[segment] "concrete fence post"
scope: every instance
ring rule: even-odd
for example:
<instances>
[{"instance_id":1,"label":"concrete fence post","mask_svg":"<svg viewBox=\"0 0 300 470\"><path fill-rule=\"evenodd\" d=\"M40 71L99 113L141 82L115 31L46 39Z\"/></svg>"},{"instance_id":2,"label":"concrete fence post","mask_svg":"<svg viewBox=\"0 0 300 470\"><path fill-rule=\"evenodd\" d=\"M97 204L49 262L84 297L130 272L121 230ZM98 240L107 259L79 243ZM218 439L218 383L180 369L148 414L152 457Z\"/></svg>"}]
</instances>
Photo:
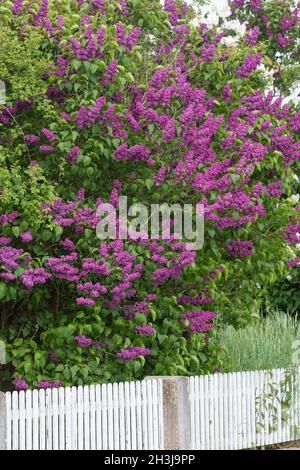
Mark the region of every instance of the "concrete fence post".
<instances>
[{"instance_id":1,"label":"concrete fence post","mask_svg":"<svg viewBox=\"0 0 300 470\"><path fill-rule=\"evenodd\" d=\"M6 450L6 438L7 440L6 431L6 397L5 393L0 392L0 451L2 450Z\"/></svg>"},{"instance_id":2,"label":"concrete fence post","mask_svg":"<svg viewBox=\"0 0 300 470\"><path fill-rule=\"evenodd\" d=\"M146 378L160 380L163 382L163 408L164 430L164 450L191 450L191 414L189 394L189 381L188 377L174 376L156 376Z\"/></svg>"}]
</instances>

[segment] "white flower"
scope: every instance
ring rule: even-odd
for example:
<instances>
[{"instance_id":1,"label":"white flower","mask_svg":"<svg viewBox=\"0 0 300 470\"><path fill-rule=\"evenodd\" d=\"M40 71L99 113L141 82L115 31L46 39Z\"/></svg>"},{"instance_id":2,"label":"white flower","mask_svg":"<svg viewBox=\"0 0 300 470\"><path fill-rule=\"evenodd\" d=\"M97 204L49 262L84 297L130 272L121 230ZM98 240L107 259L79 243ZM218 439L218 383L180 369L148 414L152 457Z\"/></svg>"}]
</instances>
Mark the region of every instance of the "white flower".
<instances>
[{"instance_id":1,"label":"white flower","mask_svg":"<svg viewBox=\"0 0 300 470\"><path fill-rule=\"evenodd\" d=\"M0 105L2 105L6 104L6 86L5 81L4 83L1 79L0 81Z\"/></svg>"},{"instance_id":2,"label":"white flower","mask_svg":"<svg viewBox=\"0 0 300 470\"><path fill-rule=\"evenodd\" d=\"M293 174L293 178L295 182L296 181L298 183L300 181L298 175L297 174Z\"/></svg>"},{"instance_id":3,"label":"white flower","mask_svg":"<svg viewBox=\"0 0 300 470\"><path fill-rule=\"evenodd\" d=\"M296 204L299 202L300 196L299 194L295 194L291 196L288 199L288 201L295 205Z\"/></svg>"}]
</instances>

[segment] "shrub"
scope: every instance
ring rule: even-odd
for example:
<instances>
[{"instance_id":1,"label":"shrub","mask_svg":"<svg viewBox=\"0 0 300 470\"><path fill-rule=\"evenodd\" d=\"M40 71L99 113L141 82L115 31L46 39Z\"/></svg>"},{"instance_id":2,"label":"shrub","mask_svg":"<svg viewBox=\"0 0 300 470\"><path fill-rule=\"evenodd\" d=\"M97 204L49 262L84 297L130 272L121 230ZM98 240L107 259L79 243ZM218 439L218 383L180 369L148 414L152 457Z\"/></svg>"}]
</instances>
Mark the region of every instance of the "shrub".
<instances>
[{"instance_id":1,"label":"shrub","mask_svg":"<svg viewBox=\"0 0 300 470\"><path fill-rule=\"evenodd\" d=\"M24 98L15 96L17 80L13 72L3 78L7 85L7 102L0 115L3 155L0 174L5 184L1 197L0 297L2 325L11 361L2 374L5 379L25 379L30 386L47 383L77 384L137 378L153 374L187 375L213 371L220 366L220 348L210 333L216 312L238 325L247 323L257 309L268 285L285 273L289 254L284 230L295 217L294 207L285 196L290 190L294 165L300 154L300 146L291 127L293 111L267 91L268 82L258 65L264 60L259 43L251 47L244 41L229 54L222 42L222 35L208 29L205 24L192 26L193 13L181 2L152 0L53 2L44 0L34 5L29 2L1 2L6 26L24 49L28 35L36 35L32 56L48 59L48 71L37 68L39 90ZM100 242L95 231L98 221L97 206L104 200L116 205L119 193L127 195L129 203L203 203L206 220L204 249L195 252L187 250L186 244L175 239L146 241L129 239Z\"/></svg>"}]
</instances>

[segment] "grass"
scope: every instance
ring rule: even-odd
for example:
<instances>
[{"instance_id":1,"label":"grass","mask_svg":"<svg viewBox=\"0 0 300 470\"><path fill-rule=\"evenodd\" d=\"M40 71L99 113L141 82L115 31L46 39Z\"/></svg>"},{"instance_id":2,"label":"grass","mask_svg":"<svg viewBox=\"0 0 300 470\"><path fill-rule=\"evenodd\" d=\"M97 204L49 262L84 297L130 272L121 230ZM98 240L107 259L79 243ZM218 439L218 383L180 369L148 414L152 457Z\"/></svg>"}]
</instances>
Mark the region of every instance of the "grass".
<instances>
[{"instance_id":1,"label":"grass","mask_svg":"<svg viewBox=\"0 0 300 470\"><path fill-rule=\"evenodd\" d=\"M226 368L228 372L279 368L288 367L292 362L292 356L295 351L292 346L295 340L300 340L300 321L296 318L281 312L276 312L269 315L256 324L237 330L233 326L228 326L219 331L219 339L221 344L228 352L227 366ZM300 350L298 355L300 358Z\"/></svg>"}]
</instances>

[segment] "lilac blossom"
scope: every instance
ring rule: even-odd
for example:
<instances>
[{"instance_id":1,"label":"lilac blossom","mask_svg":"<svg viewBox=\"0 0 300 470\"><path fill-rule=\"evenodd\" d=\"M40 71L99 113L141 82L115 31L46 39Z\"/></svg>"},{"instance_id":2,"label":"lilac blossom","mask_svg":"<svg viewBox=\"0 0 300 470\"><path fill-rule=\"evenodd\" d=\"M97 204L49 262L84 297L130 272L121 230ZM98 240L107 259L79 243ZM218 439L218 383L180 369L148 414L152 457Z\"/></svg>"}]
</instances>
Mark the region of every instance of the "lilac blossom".
<instances>
[{"instance_id":1,"label":"lilac blossom","mask_svg":"<svg viewBox=\"0 0 300 470\"><path fill-rule=\"evenodd\" d=\"M145 336L154 334L156 330L152 327L148 325L140 325L135 328L135 332L139 335L141 336Z\"/></svg>"},{"instance_id":2,"label":"lilac blossom","mask_svg":"<svg viewBox=\"0 0 300 470\"><path fill-rule=\"evenodd\" d=\"M75 336L74 339L79 347L82 348L92 345L93 341L93 340L83 335L77 335L79 336Z\"/></svg>"},{"instance_id":3,"label":"lilac blossom","mask_svg":"<svg viewBox=\"0 0 300 470\"><path fill-rule=\"evenodd\" d=\"M26 381L27 380L21 379L17 379L17 378L12 381L14 382L12 382L16 389L17 390L26 390L30 387L29 386Z\"/></svg>"},{"instance_id":4,"label":"lilac blossom","mask_svg":"<svg viewBox=\"0 0 300 470\"><path fill-rule=\"evenodd\" d=\"M140 356L144 356L144 357L149 355L151 351L148 348L135 346L131 346L125 349L121 349L116 355L119 360L126 361L134 360L136 358Z\"/></svg>"}]
</instances>

